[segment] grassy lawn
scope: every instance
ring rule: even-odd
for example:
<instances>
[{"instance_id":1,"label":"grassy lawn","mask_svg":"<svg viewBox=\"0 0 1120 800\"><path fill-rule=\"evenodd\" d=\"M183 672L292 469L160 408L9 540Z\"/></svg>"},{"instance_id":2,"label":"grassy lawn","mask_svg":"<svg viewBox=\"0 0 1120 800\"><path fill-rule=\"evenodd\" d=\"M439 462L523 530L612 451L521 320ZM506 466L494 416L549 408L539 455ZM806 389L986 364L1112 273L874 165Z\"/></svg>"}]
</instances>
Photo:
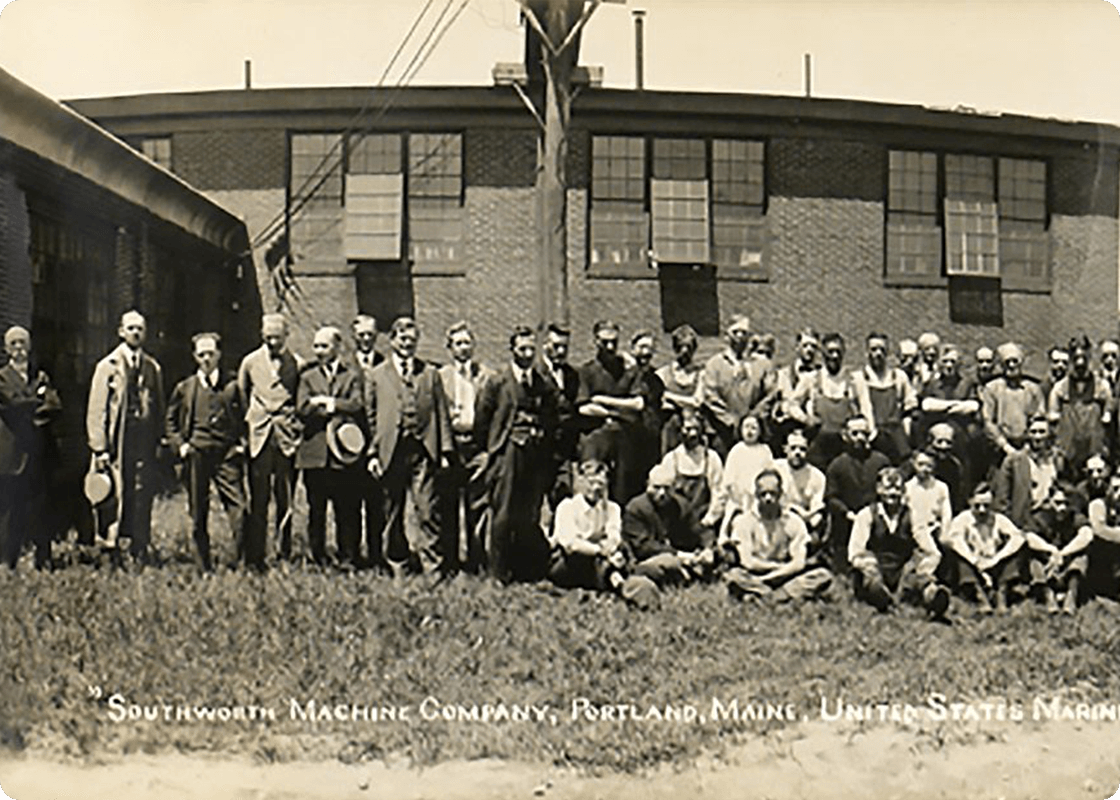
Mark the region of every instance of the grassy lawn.
<instances>
[{"instance_id":1,"label":"grassy lawn","mask_svg":"<svg viewBox=\"0 0 1120 800\"><path fill-rule=\"evenodd\" d=\"M292 568L257 576L226 571L205 579L176 557L186 555L186 522L177 500L160 508L159 546L168 564L136 574L74 565L50 574L0 573L0 740L13 747L79 757L172 750L251 754L265 760L402 758L421 765L457 758L492 757L631 771L712 751L785 722L707 719L704 723L571 720L572 700L584 697L593 704L632 703L639 707L692 704L707 715L713 699L790 705L815 719L823 697L858 702L923 702L931 691L953 700L1000 698L1028 703L1037 694L1089 701L1120 701L1120 615L1110 606L1093 603L1072 620L1050 618L1031 605L1017 606L1009 616L984 618L956 606L952 626L929 624L917 610L884 615L848 600L785 608L730 601L720 586L698 586L666 592L660 612L642 614L610 596L538 586L508 587L463 576L440 584ZM114 722L113 692L143 706L258 706L275 710L274 722ZM292 698L301 704L411 707L410 719L382 722L290 719ZM419 709L430 711L497 704L548 707L548 720L476 722L421 719ZM223 519L215 517L216 539L228 539Z\"/></svg>"}]
</instances>

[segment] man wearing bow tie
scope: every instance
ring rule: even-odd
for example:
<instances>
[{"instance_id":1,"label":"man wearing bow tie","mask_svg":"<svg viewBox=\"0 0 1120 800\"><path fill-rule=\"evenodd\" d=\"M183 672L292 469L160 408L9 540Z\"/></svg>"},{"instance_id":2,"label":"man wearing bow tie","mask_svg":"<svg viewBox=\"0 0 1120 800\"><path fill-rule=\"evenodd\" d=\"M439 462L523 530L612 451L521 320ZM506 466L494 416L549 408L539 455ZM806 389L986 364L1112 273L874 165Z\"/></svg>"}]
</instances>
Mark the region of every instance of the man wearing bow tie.
<instances>
[{"instance_id":1,"label":"man wearing bow tie","mask_svg":"<svg viewBox=\"0 0 1120 800\"><path fill-rule=\"evenodd\" d=\"M452 552L448 543L441 541L434 486L436 471L449 466L453 445L447 399L436 367L414 356L420 331L412 317L401 317L394 321L390 330L391 356L371 371L365 391L367 417L372 433L368 453L368 471L375 477L380 478L385 501L385 521L384 534L387 561L395 575L409 570L430 573L447 568ZM412 502L416 515L406 523L405 502Z\"/></svg>"},{"instance_id":2,"label":"man wearing bow tie","mask_svg":"<svg viewBox=\"0 0 1120 800\"><path fill-rule=\"evenodd\" d=\"M541 579L548 572L549 546L540 525L540 514L550 472L548 468L557 420L556 394L533 366L536 350L535 338L530 327L517 327L510 337L511 362L484 386L478 400L475 422L481 454L476 467L476 474L484 475L493 516L488 554L491 575L501 581Z\"/></svg>"},{"instance_id":3,"label":"man wearing bow tie","mask_svg":"<svg viewBox=\"0 0 1120 800\"><path fill-rule=\"evenodd\" d=\"M449 543L458 544L456 553L466 571L475 572L483 566L484 557L486 488L479 476L472 479L470 465L480 452L476 442L476 400L494 375L494 371L473 359L473 335L465 321L460 321L448 328L446 344L452 361L439 369L440 380L447 394L455 454L452 466L444 475L437 490L443 502L442 515Z\"/></svg>"},{"instance_id":4,"label":"man wearing bow tie","mask_svg":"<svg viewBox=\"0 0 1120 800\"><path fill-rule=\"evenodd\" d=\"M87 435L95 470L111 472L117 496L117 521L109 524L106 531L99 531L110 546L116 547L119 537L130 537L130 554L141 563L149 559L151 512L156 472L156 452L162 435L165 403L161 368L154 358L142 350L146 329L146 320L138 311L129 311L122 315L118 332L122 343L98 363L93 374L87 410Z\"/></svg>"},{"instance_id":5,"label":"man wearing bow tie","mask_svg":"<svg viewBox=\"0 0 1120 800\"><path fill-rule=\"evenodd\" d=\"M292 525L291 502L295 485L294 457L300 438L300 427L295 411L295 400L301 364L287 347L288 323L282 314L267 314L262 317L261 329L262 345L244 357L239 368L237 379L248 435L250 510L247 521L242 555L246 563L259 569L264 566L266 551L266 531L270 498L275 497L276 512L275 521L281 559L290 559Z\"/></svg>"},{"instance_id":6,"label":"man wearing bow tie","mask_svg":"<svg viewBox=\"0 0 1120 800\"><path fill-rule=\"evenodd\" d=\"M169 401L166 418L166 435L176 455L183 463L193 535L201 568L208 572L214 570L207 524L211 483L216 489L228 516L232 535L240 552L244 548L243 531L245 501L243 484L245 450L244 441L245 421L236 380L220 372L220 336L216 333L199 333L192 338L194 359L198 367L197 371L177 384Z\"/></svg>"},{"instance_id":7,"label":"man wearing bow tie","mask_svg":"<svg viewBox=\"0 0 1120 800\"><path fill-rule=\"evenodd\" d=\"M52 443L46 426L61 410L61 402L46 373L33 367L30 360L31 340L27 329L14 325L4 334L4 347L9 361L0 371L0 557L14 570L27 537L35 541L35 562L37 567L44 568L50 565L50 533L43 523L47 493L48 459Z\"/></svg>"}]
</instances>

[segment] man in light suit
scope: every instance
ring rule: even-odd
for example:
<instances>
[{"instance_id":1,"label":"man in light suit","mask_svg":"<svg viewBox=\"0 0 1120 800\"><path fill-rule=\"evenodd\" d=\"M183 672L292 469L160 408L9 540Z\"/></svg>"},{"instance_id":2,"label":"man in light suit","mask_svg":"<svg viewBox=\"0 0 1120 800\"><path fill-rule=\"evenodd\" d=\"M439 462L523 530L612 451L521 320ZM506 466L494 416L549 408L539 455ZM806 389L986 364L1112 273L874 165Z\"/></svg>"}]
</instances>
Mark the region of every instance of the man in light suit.
<instances>
[{"instance_id":1,"label":"man in light suit","mask_svg":"<svg viewBox=\"0 0 1120 800\"><path fill-rule=\"evenodd\" d=\"M461 566L469 572L476 572L484 566L487 519L485 514L486 488L479 476L472 476L470 465L480 452L477 444L475 410L476 401L494 375L493 371L473 358L473 336L465 320L452 325L447 332L447 346L452 362L439 368L439 377L447 395L455 455L451 467L438 480L437 493L442 500L441 513L449 542L455 547L449 555L455 562L463 555Z\"/></svg>"},{"instance_id":2,"label":"man in light suit","mask_svg":"<svg viewBox=\"0 0 1120 800\"><path fill-rule=\"evenodd\" d=\"M193 336L193 356L199 370L177 384L168 403L166 422L166 434L174 453L184 464L192 531L201 568L212 572L211 545L207 526L211 483L215 486L228 516L231 531L239 552L243 549L243 528L245 512L244 479L244 414L237 385L233 377L220 372L220 336L216 333L200 333Z\"/></svg>"},{"instance_id":3,"label":"man in light suit","mask_svg":"<svg viewBox=\"0 0 1120 800\"><path fill-rule=\"evenodd\" d=\"M111 473L117 497L117 518L102 533L108 545L116 549L120 536L130 538L130 554L143 564L150 556L151 512L156 472L156 455L163 428L165 399L161 369L156 360L142 349L146 331L145 317L135 310L122 314L118 333L122 343L96 364L91 386L87 410L87 435L95 471Z\"/></svg>"},{"instance_id":4,"label":"man in light suit","mask_svg":"<svg viewBox=\"0 0 1120 800\"><path fill-rule=\"evenodd\" d=\"M381 480L385 498L385 536L387 561L396 575L409 569L430 573L447 568L448 544L440 541L440 529L434 494L434 478L437 470L447 468L453 447L446 396L435 366L414 357L419 331L413 318L401 317L394 321L390 331L391 356L372 370L366 390L367 416L372 430L368 466L370 473ZM410 499L415 509L415 525L405 525L405 502Z\"/></svg>"},{"instance_id":5,"label":"man in light suit","mask_svg":"<svg viewBox=\"0 0 1120 800\"><path fill-rule=\"evenodd\" d=\"M259 568L264 565L266 550L266 528L270 498L275 495L276 511L276 528L281 559L291 558L291 502L295 484L294 456L300 439L299 423L295 411L295 400L300 368L298 360L287 348L288 322L282 314L266 314L262 319L262 346L243 357L236 380L245 412L248 438L250 511L246 522L244 544L241 554L247 564Z\"/></svg>"},{"instance_id":6,"label":"man in light suit","mask_svg":"<svg viewBox=\"0 0 1120 800\"><path fill-rule=\"evenodd\" d=\"M540 526L540 514L550 472L549 467L557 419L556 394L541 375L533 368L536 346L532 329L518 326L510 337L511 362L484 386L478 400L475 421L481 453L476 472L485 475L493 517L489 545L489 568L492 576L505 583L515 580L533 580L545 577L549 564L549 544Z\"/></svg>"},{"instance_id":7,"label":"man in light suit","mask_svg":"<svg viewBox=\"0 0 1120 800\"><path fill-rule=\"evenodd\" d=\"M296 402L297 412L303 423L303 434L296 456L296 467L302 471L309 507L308 536L312 559L319 565L326 564L326 508L329 500L334 510L338 557L345 564L354 568L358 565L360 542L359 480L360 476L360 452L350 461L344 461L328 443L328 424L337 419L354 424L364 431L362 374L357 368L339 357L342 335L336 327L324 326L315 333L312 346L317 362L304 368L300 375Z\"/></svg>"},{"instance_id":8,"label":"man in light suit","mask_svg":"<svg viewBox=\"0 0 1120 800\"><path fill-rule=\"evenodd\" d=\"M25 542L29 537L35 542L35 567L42 568L50 566L50 534L44 522L47 494L48 462L52 443L46 426L61 410L61 402L46 373L34 367L30 358L31 340L27 329L14 325L4 334L4 347L9 361L0 371L0 557L11 568L15 568Z\"/></svg>"}]
</instances>

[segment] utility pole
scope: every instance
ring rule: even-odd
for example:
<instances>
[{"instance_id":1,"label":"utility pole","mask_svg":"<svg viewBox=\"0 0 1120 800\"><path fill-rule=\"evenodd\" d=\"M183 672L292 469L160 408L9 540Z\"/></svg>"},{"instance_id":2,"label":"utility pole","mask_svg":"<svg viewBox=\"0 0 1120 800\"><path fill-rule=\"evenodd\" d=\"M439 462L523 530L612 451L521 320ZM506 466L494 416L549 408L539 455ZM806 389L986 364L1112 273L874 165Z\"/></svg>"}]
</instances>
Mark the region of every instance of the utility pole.
<instances>
[{"instance_id":1,"label":"utility pole","mask_svg":"<svg viewBox=\"0 0 1120 800\"><path fill-rule=\"evenodd\" d=\"M536 213L538 249L539 323L555 321L565 324L570 321L569 280L567 257L566 204L568 135L573 94L573 75L578 62L580 32L603 0L519 0L527 22L540 38L540 56L544 74L544 111L536 186Z\"/></svg>"}]
</instances>

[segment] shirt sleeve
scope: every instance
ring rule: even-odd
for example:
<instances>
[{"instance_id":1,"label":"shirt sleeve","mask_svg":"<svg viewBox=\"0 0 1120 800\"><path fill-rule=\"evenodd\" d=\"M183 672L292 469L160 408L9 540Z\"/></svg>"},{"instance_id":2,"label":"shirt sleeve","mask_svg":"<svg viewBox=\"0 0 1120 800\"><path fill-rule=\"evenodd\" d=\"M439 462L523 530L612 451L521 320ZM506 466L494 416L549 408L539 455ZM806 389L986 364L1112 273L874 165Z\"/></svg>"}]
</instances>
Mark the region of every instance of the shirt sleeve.
<instances>
[{"instance_id":1,"label":"shirt sleeve","mask_svg":"<svg viewBox=\"0 0 1120 800\"><path fill-rule=\"evenodd\" d=\"M558 504L555 514L554 525L554 542L563 549L568 550L579 538L578 528L576 518L576 509L572 498L566 498Z\"/></svg>"},{"instance_id":2,"label":"shirt sleeve","mask_svg":"<svg viewBox=\"0 0 1120 800\"><path fill-rule=\"evenodd\" d=\"M928 578L932 578L941 560L940 551L929 529L919 530L915 528L913 532L915 542L918 547L918 552L914 554L915 562L915 570L918 575ZM944 496L946 505L948 503L947 492ZM943 530L947 529L949 523L947 521Z\"/></svg>"},{"instance_id":3,"label":"shirt sleeve","mask_svg":"<svg viewBox=\"0 0 1120 800\"><path fill-rule=\"evenodd\" d=\"M614 552L620 548L622 543L621 532L621 509L619 505L612 501L607 501L606 537L604 542L603 549L608 552Z\"/></svg>"},{"instance_id":4,"label":"shirt sleeve","mask_svg":"<svg viewBox=\"0 0 1120 800\"><path fill-rule=\"evenodd\" d=\"M868 566L877 566L877 559L867 548L871 530L872 515L875 510L873 506L868 506L858 512L852 525L848 546L848 562L859 571Z\"/></svg>"}]
</instances>

